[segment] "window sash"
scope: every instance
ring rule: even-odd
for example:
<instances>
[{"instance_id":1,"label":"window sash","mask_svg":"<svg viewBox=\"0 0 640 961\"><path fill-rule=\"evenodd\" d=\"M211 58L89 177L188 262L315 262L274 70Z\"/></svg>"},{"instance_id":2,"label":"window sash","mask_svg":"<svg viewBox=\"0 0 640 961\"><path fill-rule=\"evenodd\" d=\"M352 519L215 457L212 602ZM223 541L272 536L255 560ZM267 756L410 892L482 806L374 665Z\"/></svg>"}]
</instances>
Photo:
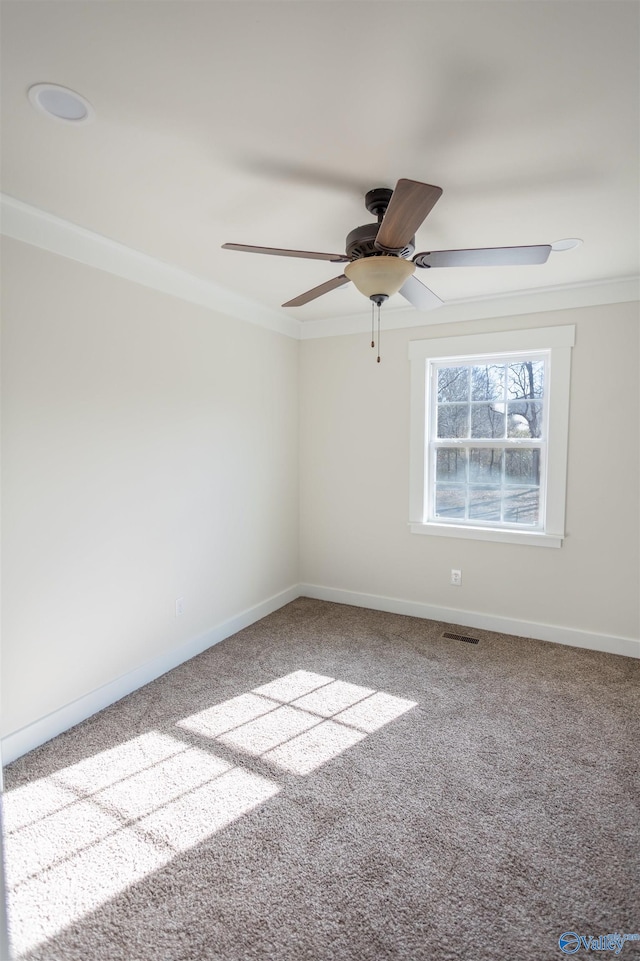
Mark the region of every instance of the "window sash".
<instances>
[{"instance_id":1,"label":"window sash","mask_svg":"<svg viewBox=\"0 0 640 961\"><path fill-rule=\"evenodd\" d=\"M516 531L544 531L546 518L547 460L547 442L549 409L548 394L550 359L550 350L471 355L460 355L453 358L427 359L425 401L426 405L425 420L425 452L426 456L423 515L428 522L457 527L481 526ZM539 398L532 398L542 403L542 428L540 437L526 438L493 437L489 438L442 438L437 436L438 408L444 405L438 403L438 371L452 367L465 368L470 371L475 366L496 366L504 368L524 362L543 362L543 395ZM517 491L518 485L505 485L505 474L502 466L500 485L469 481L468 474L465 482L450 482L445 485L452 489L458 488L465 491L464 505L465 517L448 517L436 513L436 501L438 490L436 475L438 449L498 449L503 450L534 449L540 451L540 475L538 484L521 484L522 489L538 488L538 522L533 524L504 519L503 491ZM500 492L500 519L493 518L487 519L470 517L472 490L493 487ZM474 405L484 402L472 400L472 384L470 375L467 400L444 403L463 406L471 410ZM510 400L505 379L503 397L493 402L507 405Z\"/></svg>"}]
</instances>

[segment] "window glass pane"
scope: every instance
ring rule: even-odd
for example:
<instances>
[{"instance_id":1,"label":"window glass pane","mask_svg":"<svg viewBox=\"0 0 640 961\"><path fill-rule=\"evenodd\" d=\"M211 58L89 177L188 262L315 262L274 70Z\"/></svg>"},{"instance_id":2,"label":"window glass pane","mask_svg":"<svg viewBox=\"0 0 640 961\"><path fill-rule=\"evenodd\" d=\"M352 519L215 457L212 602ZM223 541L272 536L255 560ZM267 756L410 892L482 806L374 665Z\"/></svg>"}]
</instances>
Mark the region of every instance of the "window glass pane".
<instances>
[{"instance_id":1,"label":"window glass pane","mask_svg":"<svg viewBox=\"0 0 640 961\"><path fill-rule=\"evenodd\" d=\"M504 522L528 525L539 525L539 489L534 487L529 489L522 489L504 490Z\"/></svg>"},{"instance_id":2,"label":"window glass pane","mask_svg":"<svg viewBox=\"0 0 640 961\"><path fill-rule=\"evenodd\" d=\"M465 514L465 488L449 488L438 485L436 486L435 507L435 517L457 517L464 518Z\"/></svg>"},{"instance_id":3,"label":"window glass pane","mask_svg":"<svg viewBox=\"0 0 640 961\"><path fill-rule=\"evenodd\" d=\"M488 521L489 520L500 521L501 517L501 489L493 487L470 488L469 497L469 518L472 519Z\"/></svg>"},{"instance_id":4,"label":"window glass pane","mask_svg":"<svg viewBox=\"0 0 640 961\"><path fill-rule=\"evenodd\" d=\"M519 450L506 450L505 455L505 485L525 485L538 486L540 482L540 450L521 449Z\"/></svg>"},{"instance_id":5,"label":"window glass pane","mask_svg":"<svg viewBox=\"0 0 640 961\"><path fill-rule=\"evenodd\" d=\"M469 383L469 370L468 366L459 366L461 367L443 368L438 369L438 402L450 401L465 401L468 399Z\"/></svg>"},{"instance_id":6,"label":"window glass pane","mask_svg":"<svg viewBox=\"0 0 640 961\"><path fill-rule=\"evenodd\" d=\"M437 450L436 465L436 478L438 482L457 482L466 483L466 475L467 451L453 448L441 448Z\"/></svg>"},{"instance_id":7,"label":"window glass pane","mask_svg":"<svg viewBox=\"0 0 640 961\"><path fill-rule=\"evenodd\" d=\"M525 361L519 363L509 364L507 378L507 388L508 398L542 398L544 391L544 361Z\"/></svg>"},{"instance_id":8,"label":"window glass pane","mask_svg":"<svg viewBox=\"0 0 640 961\"><path fill-rule=\"evenodd\" d=\"M437 419L437 435L441 438L464 438L469 436L468 417L469 408L467 404L446 404L438 406Z\"/></svg>"},{"instance_id":9,"label":"window glass pane","mask_svg":"<svg viewBox=\"0 0 640 961\"><path fill-rule=\"evenodd\" d=\"M542 437L542 403L535 401L514 401L507 405L507 437L536 438Z\"/></svg>"},{"instance_id":10,"label":"window glass pane","mask_svg":"<svg viewBox=\"0 0 640 961\"><path fill-rule=\"evenodd\" d=\"M502 481L502 463L503 453L502 449L485 448L477 449L472 448L469 453L469 483L478 483L500 485Z\"/></svg>"},{"instance_id":11,"label":"window glass pane","mask_svg":"<svg viewBox=\"0 0 640 961\"><path fill-rule=\"evenodd\" d=\"M504 404L500 403L494 403L492 404L473 404L471 407L471 437L478 438L487 438L504 437L505 433L505 423Z\"/></svg>"},{"instance_id":12,"label":"window glass pane","mask_svg":"<svg viewBox=\"0 0 640 961\"><path fill-rule=\"evenodd\" d=\"M504 400L504 394L505 370L505 365L484 365L471 367L471 400Z\"/></svg>"}]
</instances>

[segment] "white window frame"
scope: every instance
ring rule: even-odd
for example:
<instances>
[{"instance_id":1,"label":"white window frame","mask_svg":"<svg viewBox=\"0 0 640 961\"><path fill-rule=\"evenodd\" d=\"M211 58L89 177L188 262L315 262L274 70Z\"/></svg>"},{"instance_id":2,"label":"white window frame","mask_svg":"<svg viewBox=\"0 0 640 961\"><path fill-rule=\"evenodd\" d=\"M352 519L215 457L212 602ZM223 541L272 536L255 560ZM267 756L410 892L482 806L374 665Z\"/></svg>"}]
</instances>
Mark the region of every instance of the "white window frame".
<instances>
[{"instance_id":1,"label":"white window frame","mask_svg":"<svg viewBox=\"0 0 640 961\"><path fill-rule=\"evenodd\" d=\"M532 546L561 547L565 534L565 515L570 386L571 349L575 343L575 325L569 325L420 340L409 342L409 357L411 366L410 471L410 529L412 533L517 543ZM430 376L433 362L447 361L451 366L470 364L485 358L509 360L512 354L546 355L544 402L547 407L545 414L547 425L546 453L541 479L541 529L535 529L461 523L432 521L428 519L429 477L428 469L429 459Z\"/></svg>"}]
</instances>

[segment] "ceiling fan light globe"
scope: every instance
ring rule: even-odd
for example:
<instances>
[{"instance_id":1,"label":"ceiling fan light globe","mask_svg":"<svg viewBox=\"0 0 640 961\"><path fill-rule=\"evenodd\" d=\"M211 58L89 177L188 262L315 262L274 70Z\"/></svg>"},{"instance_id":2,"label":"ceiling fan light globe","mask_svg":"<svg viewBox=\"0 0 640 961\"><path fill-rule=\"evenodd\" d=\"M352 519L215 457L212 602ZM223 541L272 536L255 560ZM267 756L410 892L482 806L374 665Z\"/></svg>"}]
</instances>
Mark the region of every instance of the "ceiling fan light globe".
<instances>
[{"instance_id":1,"label":"ceiling fan light globe","mask_svg":"<svg viewBox=\"0 0 640 961\"><path fill-rule=\"evenodd\" d=\"M355 260L346 266L344 272L348 278L364 296L370 298L379 295L389 297L398 292L405 282L415 272L415 263L399 257L389 256L375 256Z\"/></svg>"}]
</instances>

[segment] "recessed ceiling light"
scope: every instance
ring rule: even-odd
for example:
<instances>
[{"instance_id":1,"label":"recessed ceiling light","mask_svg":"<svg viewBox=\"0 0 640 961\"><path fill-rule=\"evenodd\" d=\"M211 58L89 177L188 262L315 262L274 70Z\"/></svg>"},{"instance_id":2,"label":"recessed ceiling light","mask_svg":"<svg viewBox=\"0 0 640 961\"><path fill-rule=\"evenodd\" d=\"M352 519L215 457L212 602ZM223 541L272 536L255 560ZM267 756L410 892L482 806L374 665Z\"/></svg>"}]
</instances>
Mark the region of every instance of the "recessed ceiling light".
<instances>
[{"instance_id":1,"label":"recessed ceiling light","mask_svg":"<svg viewBox=\"0 0 640 961\"><path fill-rule=\"evenodd\" d=\"M577 238L569 238L565 239L559 240L551 244L551 250L557 252L569 250L576 248L582 245L583 241Z\"/></svg>"},{"instance_id":2,"label":"recessed ceiling light","mask_svg":"<svg viewBox=\"0 0 640 961\"><path fill-rule=\"evenodd\" d=\"M92 121L95 116L94 109L86 99L74 91L59 85L47 83L39 83L30 87L28 91L28 98L33 106L53 119L72 124L80 124Z\"/></svg>"}]
</instances>

